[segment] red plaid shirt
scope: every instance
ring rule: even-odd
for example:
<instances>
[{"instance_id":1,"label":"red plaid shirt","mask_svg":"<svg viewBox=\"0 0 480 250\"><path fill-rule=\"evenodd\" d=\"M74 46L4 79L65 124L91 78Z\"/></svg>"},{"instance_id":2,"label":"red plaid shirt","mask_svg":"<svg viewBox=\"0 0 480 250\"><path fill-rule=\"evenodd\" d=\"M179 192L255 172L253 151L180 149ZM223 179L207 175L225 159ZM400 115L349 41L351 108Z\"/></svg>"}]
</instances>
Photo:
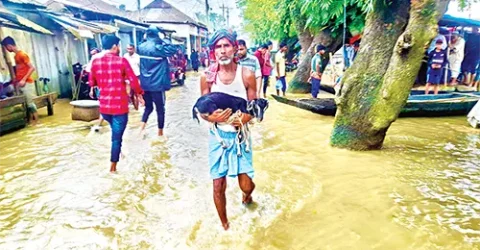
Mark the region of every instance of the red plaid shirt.
<instances>
[{"instance_id":1,"label":"red plaid shirt","mask_svg":"<svg viewBox=\"0 0 480 250\"><path fill-rule=\"evenodd\" d=\"M100 100L100 113L104 114L115 115L126 114L129 110L128 106L129 102L129 97L126 91L126 85L125 81L129 80L132 90L137 94L143 94L143 91L140 86L139 81L133 70L127 60L124 58L112 53L106 53L103 57L95 59L92 63L91 72L89 76L89 84L91 87L98 86L100 93L99 102Z\"/></svg>"}]
</instances>

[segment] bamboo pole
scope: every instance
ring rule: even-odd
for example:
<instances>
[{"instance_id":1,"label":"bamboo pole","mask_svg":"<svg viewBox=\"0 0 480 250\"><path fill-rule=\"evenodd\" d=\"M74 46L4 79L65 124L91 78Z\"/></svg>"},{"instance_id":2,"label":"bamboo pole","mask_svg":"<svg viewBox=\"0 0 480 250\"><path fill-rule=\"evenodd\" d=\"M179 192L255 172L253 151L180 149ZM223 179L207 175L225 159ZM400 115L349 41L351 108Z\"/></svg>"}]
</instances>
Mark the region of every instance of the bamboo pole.
<instances>
[{"instance_id":1,"label":"bamboo pole","mask_svg":"<svg viewBox=\"0 0 480 250\"><path fill-rule=\"evenodd\" d=\"M64 54L65 52L67 71L68 71L71 82L72 90L72 99L75 100L78 98L78 95L75 84L75 77L73 73L72 64L72 60L70 52L70 44L68 34L65 32L64 31L65 49Z\"/></svg>"}]
</instances>

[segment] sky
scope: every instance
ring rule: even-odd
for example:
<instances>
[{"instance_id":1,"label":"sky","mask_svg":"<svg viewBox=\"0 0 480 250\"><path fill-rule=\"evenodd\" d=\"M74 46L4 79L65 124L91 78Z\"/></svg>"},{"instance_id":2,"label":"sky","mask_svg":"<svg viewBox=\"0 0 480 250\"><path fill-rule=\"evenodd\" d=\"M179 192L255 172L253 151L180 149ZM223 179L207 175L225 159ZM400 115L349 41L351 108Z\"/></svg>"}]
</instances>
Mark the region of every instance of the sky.
<instances>
[{"instance_id":1,"label":"sky","mask_svg":"<svg viewBox=\"0 0 480 250\"><path fill-rule=\"evenodd\" d=\"M452 1L449 6L447 13L454 16L467 18L480 20L480 2L471 4L471 8L463 10L459 10L457 2Z\"/></svg>"},{"instance_id":2,"label":"sky","mask_svg":"<svg viewBox=\"0 0 480 250\"><path fill-rule=\"evenodd\" d=\"M222 14L222 10L220 7L223 5L230 8L230 24L233 25L240 26L241 19L240 17L241 11L237 8L235 0L208 0L213 12L220 14ZM180 10L188 15L193 16L197 12L205 13L205 0L165 0L169 3ZM124 3L128 9L137 9L137 0L103 0L117 5ZM148 5L153 0L141 0L142 7Z\"/></svg>"},{"instance_id":3,"label":"sky","mask_svg":"<svg viewBox=\"0 0 480 250\"><path fill-rule=\"evenodd\" d=\"M224 4L225 6L230 7L230 24L233 24L239 27L242 21L240 17L241 11L237 8L235 0L208 0L210 5L214 12L222 15L222 11L220 7ZM185 13L194 15L195 12L205 12L205 0L167 0L165 1L171 4ZM472 4L470 9L460 10L456 1L451 1L447 13L456 16L460 17L476 19L480 20L480 2ZM124 3L127 7L127 9L135 9L137 6L136 0L103 0L118 5ZM142 7L147 5L153 0L141 0ZM194 9L194 11L190 10Z\"/></svg>"}]
</instances>

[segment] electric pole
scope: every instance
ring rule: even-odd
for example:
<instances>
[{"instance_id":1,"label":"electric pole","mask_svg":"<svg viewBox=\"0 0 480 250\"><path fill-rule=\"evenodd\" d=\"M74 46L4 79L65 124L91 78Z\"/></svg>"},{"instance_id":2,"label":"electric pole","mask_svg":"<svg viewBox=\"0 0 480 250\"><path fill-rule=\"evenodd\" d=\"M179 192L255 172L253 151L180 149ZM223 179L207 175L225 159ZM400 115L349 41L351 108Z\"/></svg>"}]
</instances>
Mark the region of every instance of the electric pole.
<instances>
[{"instance_id":1,"label":"electric pole","mask_svg":"<svg viewBox=\"0 0 480 250\"><path fill-rule=\"evenodd\" d=\"M209 24L210 22L209 12L210 6L209 8L208 0L205 0L206 12L206 20L207 30L210 26ZM208 35L208 32L207 33Z\"/></svg>"},{"instance_id":2,"label":"electric pole","mask_svg":"<svg viewBox=\"0 0 480 250\"><path fill-rule=\"evenodd\" d=\"M231 8L227 8L227 27L230 27L229 22L229 9Z\"/></svg>"},{"instance_id":3,"label":"electric pole","mask_svg":"<svg viewBox=\"0 0 480 250\"><path fill-rule=\"evenodd\" d=\"M222 9L222 15L224 19L226 19L225 16L225 9L227 8L223 3L222 6L219 8Z\"/></svg>"},{"instance_id":4,"label":"electric pole","mask_svg":"<svg viewBox=\"0 0 480 250\"><path fill-rule=\"evenodd\" d=\"M229 24L229 9L230 9L232 8L225 6L223 3L222 6L219 8L222 9L223 17L226 21L227 25L228 28ZM225 9L227 13L226 17L225 15Z\"/></svg>"}]
</instances>

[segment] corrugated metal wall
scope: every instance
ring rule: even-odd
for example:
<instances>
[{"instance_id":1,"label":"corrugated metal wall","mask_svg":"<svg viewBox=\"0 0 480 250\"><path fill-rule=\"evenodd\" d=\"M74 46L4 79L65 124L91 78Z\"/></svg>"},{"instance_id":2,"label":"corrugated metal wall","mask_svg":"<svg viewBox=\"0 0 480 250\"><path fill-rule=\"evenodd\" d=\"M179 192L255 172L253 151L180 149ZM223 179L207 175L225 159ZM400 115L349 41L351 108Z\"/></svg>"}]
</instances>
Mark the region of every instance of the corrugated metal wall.
<instances>
[{"instance_id":1,"label":"corrugated metal wall","mask_svg":"<svg viewBox=\"0 0 480 250\"><path fill-rule=\"evenodd\" d=\"M33 76L36 80L42 77L46 77L51 79L50 86L50 91L54 91L59 93L61 97L71 97L72 78L69 72L69 66L78 62L82 64L87 64L87 59L85 53L84 41L75 39L70 33L58 32L53 36L33 33L6 28L1 28L5 37L10 36L14 38L18 47L29 55L34 65L37 69ZM44 84L39 82L37 89L40 89ZM10 53L13 64L13 54ZM68 57L71 57L71 62L68 62Z\"/></svg>"}]
</instances>

